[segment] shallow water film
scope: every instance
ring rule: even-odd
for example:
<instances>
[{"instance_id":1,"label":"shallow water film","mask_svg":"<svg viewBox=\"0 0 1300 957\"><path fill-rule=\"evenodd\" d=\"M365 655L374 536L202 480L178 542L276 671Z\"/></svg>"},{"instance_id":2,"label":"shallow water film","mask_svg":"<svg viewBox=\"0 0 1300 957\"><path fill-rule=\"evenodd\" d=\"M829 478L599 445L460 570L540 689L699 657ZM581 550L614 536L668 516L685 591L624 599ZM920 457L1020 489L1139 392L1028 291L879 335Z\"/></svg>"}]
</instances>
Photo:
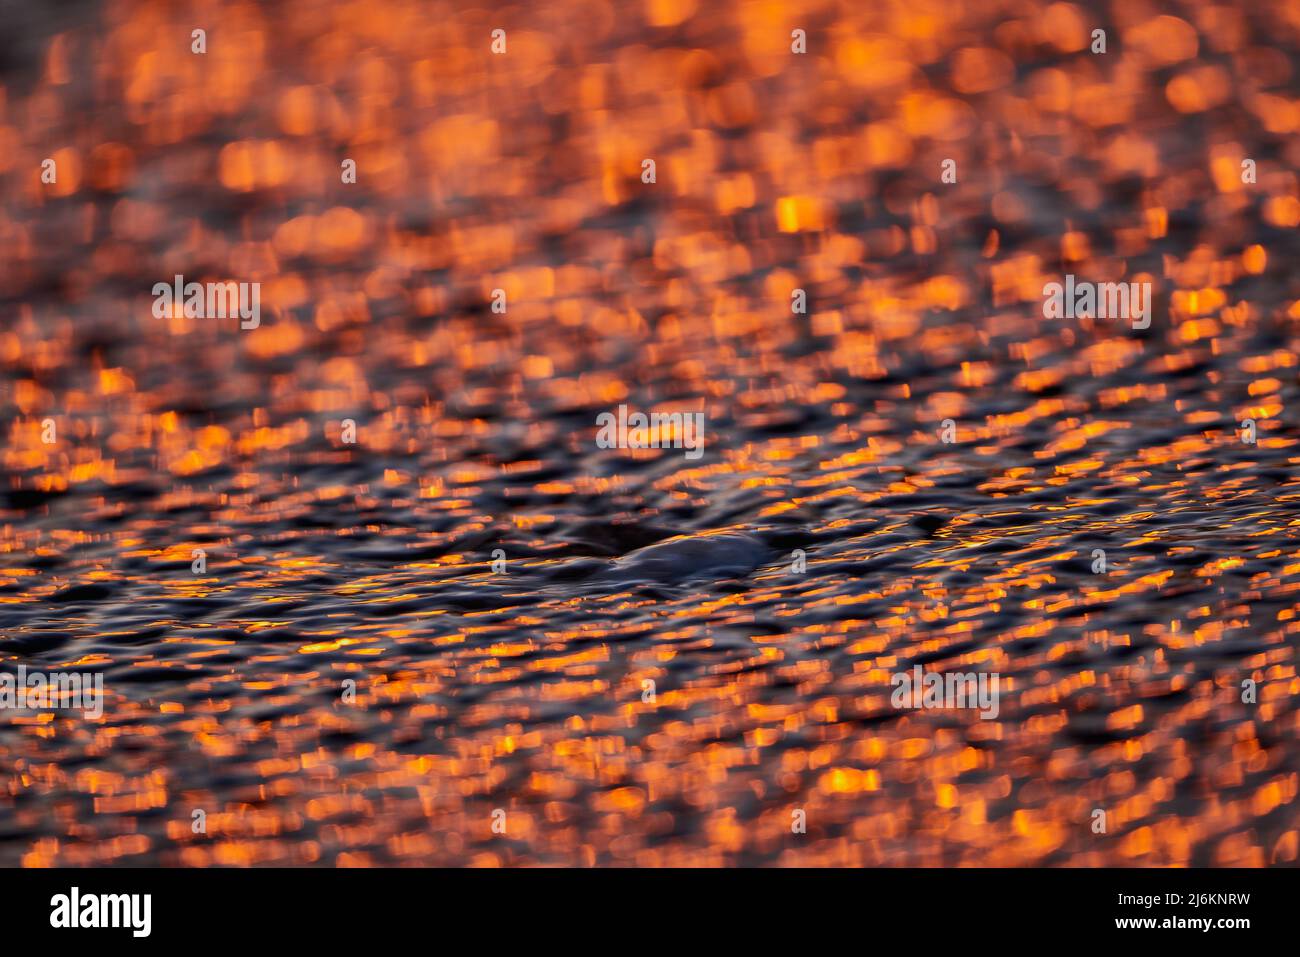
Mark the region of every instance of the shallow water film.
<instances>
[{"instance_id":1,"label":"shallow water film","mask_svg":"<svg viewBox=\"0 0 1300 957\"><path fill-rule=\"evenodd\" d=\"M1300 1L1202 2L545 0L483 9L423 1L187 4L110 0L0 8L0 865L336 866L709 865L1296 865L1300 847L1298 722L1300 209Z\"/></svg>"}]
</instances>

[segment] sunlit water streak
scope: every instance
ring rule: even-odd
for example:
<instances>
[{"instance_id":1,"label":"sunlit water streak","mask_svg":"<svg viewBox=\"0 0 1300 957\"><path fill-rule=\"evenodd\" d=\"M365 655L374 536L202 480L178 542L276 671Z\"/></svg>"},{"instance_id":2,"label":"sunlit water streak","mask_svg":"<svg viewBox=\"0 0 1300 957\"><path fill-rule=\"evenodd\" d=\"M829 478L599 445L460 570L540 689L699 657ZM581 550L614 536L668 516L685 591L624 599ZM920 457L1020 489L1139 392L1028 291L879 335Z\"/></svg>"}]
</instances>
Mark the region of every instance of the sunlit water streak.
<instances>
[{"instance_id":1,"label":"sunlit water streak","mask_svg":"<svg viewBox=\"0 0 1300 957\"><path fill-rule=\"evenodd\" d=\"M0 421L8 423L0 495L0 655L5 665L102 671L109 696L104 717L6 715L0 723L0 864L1294 864L1298 855L1296 426L1297 190L1293 3L1180 8L1181 20L1120 4L1105 58L1091 55L1083 7L901 2L837 6L655 0L641 7L578 2L470 13L426 3L223 5L200 58L170 3L103 3L93 24L33 10L7 43L0 110ZM1067 272L1103 280L1147 276L1157 290L1153 327L1043 318L1041 289ZM264 324L152 317L149 288L176 275L262 282ZM1000 716L892 708L890 675L916 666L1001 675ZM705 453L597 449L596 416L618 406L706 413ZM809 29L809 54L788 52L793 27ZM495 26L509 29L507 56L487 50ZM1245 156L1259 159L1258 183L1239 182ZM357 159L358 183L340 183L341 158ZM58 183L39 182L44 157L58 159ZM1241 442L1241 419L1258 420L1258 444ZM808 314L790 313L794 288L808 291ZM657 183L640 182L642 158L657 159ZM940 161L952 157L959 182L940 184ZM506 315L488 309L494 288L507 291Z\"/></svg>"}]
</instances>

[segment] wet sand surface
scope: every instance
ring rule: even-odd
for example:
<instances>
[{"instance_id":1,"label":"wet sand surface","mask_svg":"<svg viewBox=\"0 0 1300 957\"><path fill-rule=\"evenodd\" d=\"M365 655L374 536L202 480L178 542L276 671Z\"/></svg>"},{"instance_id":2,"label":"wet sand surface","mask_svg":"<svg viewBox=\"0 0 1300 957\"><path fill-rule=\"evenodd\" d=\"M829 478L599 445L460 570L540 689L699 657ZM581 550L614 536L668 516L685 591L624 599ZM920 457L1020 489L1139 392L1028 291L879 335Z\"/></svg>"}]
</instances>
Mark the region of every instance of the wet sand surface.
<instances>
[{"instance_id":1,"label":"wet sand surface","mask_svg":"<svg viewBox=\"0 0 1300 957\"><path fill-rule=\"evenodd\" d=\"M478 12L430 4L286 3L273 14L248 4L214 7L204 56L189 52L192 22L166 3L108 3L12 14L24 25L0 43L0 423L0 668L103 673L104 715L0 713L0 865L1294 865L1300 852L1297 649L1300 531L1296 410L1300 207L1295 5L1121 5L1107 14L1108 53L1091 54L1086 7L1027 3L727 4L562 2ZM1043 316L1042 287L1065 276L1153 283L1152 324ZM262 282L262 324L151 314L153 283L188 279ZM1000 675L999 715L893 707L891 675L923 669ZM705 413L704 450L597 448L597 417L618 407ZM793 28L808 30L808 54L789 52ZM58 160L58 182L40 183L43 158ZM508 30L507 54L489 51L495 27ZM1241 183L1241 159L1258 161L1258 182ZM357 160L357 183L340 183L342 159Z\"/></svg>"}]
</instances>

